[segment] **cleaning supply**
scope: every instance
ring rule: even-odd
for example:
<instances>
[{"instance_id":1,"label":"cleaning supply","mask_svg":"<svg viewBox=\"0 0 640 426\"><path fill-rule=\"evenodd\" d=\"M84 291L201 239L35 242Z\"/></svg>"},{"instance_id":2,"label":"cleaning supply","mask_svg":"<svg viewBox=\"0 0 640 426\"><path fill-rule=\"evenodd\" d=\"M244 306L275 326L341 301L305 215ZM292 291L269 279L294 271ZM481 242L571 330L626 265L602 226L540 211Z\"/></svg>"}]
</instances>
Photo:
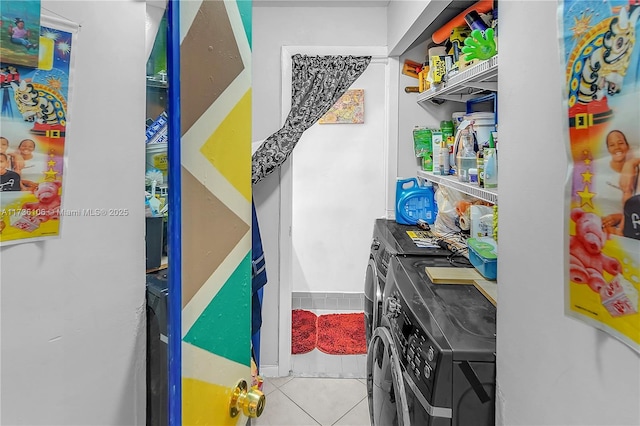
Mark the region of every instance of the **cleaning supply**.
<instances>
[{"instance_id":1,"label":"cleaning supply","mask_svg":"<svg viewBox=\"0 0 640 426\"><path fill-rule=\"evenodd\" d=\"M440 122L440 130L442 134L442 140L447 141L447 145L450 147L449 150L450 155L449 162L449 166L455 165L455 157L454 159L451 146L453 145L454 127L453 121L449 120L444 120ZM449 140L450 136L452 138L450 143Z\"/></svg>"},{"instance_id":2,"label":"cleaning supply","mask_svg":"<svg viewBox=\"0 0 640 426\"><path fill-rule=\"evenodd\" d=\"M476 159L477 163L478 181L478 185L480 188L484 188L484 147L480 147L480 149L478 150Z\"/></svg>"},{"instance_id":3,"label":"cleaning supply","mask_svg":"<svg viewBox=\"0 0 640 426\"><path fill-rule=\"evenodd\" d=\"M433 171L436 175L440 173L440 154L442 143L442 135L440 131L432 130L432 149L433 167Z\"/></svg>"},{"instance_id":4,"label":"cleaning supply","mask_svg":"<svg viewBox=\"0 0 640 426\"><path fill-rule=\"evenodd\" d=\"M413 130L414 148L415 156L421 158L422 169L426 171L433 171L432 150L432 131L428 128L419 126L415 126Z\"/></svg>"},{"instance_id":5,"label":"cleaning supply","mask_svg":"<svg viewBox=\"0 0 640 426\"><path fill-rule=\"evenodd\" d=\"M459 131L458 151L456 161L457 166L456 169L459 181L464 182L469 182L469 170L477 167L476 155L474 149L474 138L470 126Z\"/></svg>"},{"instance_id":6,"label":"cleaning supply","mask_svg":"<svg viewBox=\"0 0 640 426\"><path fill-rule=\"evenodd\" d=\"M484 148L484 188L497 188L498 184L498 169L497 156L496 149L494 143L493 135L490 136L489 143L489 148Z\"/></svg>"},{"instance_id":7,"label":"cleaning supply","mask_svg":"<svg viewBox=\"0 0 640 426\"><path fill-rule=\"evenodd\" d=\"M477 238L469 238L466 240L468 249L469 262L488 280L495 280L497 277L497 265L498 249L496 241L489 237L481 237Z\"/></svg>"},{"instance_id":8,"label":"cleaning supply","mask_svg":"<svg viewBox=\"0 0 640 426\"><path fill-rule=\"evenodd\" d=\"M435 201L435 193L432 186L421 186L416 178L409 178L407 179L398 179L396 189L396 206L395 219L398 224L415 225L420 218L429 224L434 224L437 213L437 207Z\"/></svg>"},{"instance_id":9,"label":"cleaning supply","mask_svg":"<svg viewBox=\"0 0 640 426\"><path fill-rule=\"evenodd\" d=\"M448 146L447 141L443 140L440 145L438 164L439 162L439 171L440 175L449 175L450 166L449 163L449 150Z\"/></svg>"}]
</instances>

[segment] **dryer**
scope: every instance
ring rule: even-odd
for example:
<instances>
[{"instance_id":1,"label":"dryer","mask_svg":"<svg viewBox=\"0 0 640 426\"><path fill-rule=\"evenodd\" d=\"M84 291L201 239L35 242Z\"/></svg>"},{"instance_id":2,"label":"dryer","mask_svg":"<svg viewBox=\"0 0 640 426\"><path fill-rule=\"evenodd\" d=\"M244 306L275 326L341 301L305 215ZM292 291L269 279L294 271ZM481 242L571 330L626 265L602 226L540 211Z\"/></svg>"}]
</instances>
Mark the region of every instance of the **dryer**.
<instances>
[{"instance_id":1,"label":"dryer","mask_svg":"<svg viewBox=\"0 0 640 426\"><path fill-rule=\"evenodd\" d=\"M379 218L375 220L374 225L370 254L366 270L365 281L365 302L364 311L367 342L371 339L373 330L379 325L382 305L382 293L384 289L389 261L392 256L412 257L421 256L436 256L445 257L451 255L451 251L438 247L418 247L414 241L407 232L422 232L417 226L401 225L390 219Z\"/></svg>"},{"instance_id":2,"label":"dryer","mask_svg":"<svg viewBox=\"0 0 640 426\"><path fill-rule=\"evenodd\" d=\"M166 426L168 422L168 399L169 395L168 378L168 309L168 270L162 270L155 273L146 274L147 349L146 377L147 393L147 417L146 422L147 426Z\"/></svg>"},{"instance_id":3,"label":"dryer","mask_svg":"<svg viewBox=\"0 0 640 426\"><path fill-rule=\"evenodd\" d=\"M407 257L395 256L390 259L386 283L383 293L383 307L379 326L373 331L367 358L367 384L371 424L377 426L407 425L424 426L447 426L458 425L493 426L495 416L495 356L496 309L473 285L453 284L433 285L425 272L425 266L452 266L446 258Z\"/></svg>"}]
</instances>

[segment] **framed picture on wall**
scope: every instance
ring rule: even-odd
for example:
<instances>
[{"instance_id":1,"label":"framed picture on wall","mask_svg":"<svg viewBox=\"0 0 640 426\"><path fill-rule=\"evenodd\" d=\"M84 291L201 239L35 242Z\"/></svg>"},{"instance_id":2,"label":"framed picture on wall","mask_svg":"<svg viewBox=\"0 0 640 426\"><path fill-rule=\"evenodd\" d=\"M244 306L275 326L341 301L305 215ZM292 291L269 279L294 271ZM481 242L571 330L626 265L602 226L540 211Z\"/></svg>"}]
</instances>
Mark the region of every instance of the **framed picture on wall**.
<instances>
[{"instance_id":1,"label":"framed picture on wall","mask_svg":"<svg viewBox=\"0 0 640 426\"><path fill-rule=\"evenodd\" d=\"M364 89L349 89L340 98L318 122L321 124L360 124L364 123Z\"/></svg>"}]
</instances>

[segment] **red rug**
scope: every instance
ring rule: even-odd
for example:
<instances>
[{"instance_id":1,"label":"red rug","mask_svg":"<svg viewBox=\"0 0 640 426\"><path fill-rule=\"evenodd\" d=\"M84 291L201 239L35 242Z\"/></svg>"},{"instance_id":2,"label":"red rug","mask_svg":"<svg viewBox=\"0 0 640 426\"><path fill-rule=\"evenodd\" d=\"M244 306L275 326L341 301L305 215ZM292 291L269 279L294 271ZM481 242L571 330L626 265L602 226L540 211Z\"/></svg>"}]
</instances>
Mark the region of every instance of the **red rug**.
<instances>
[{"instance_id":1,"label":"red rug","mask_svg":"<svg viewBox=\"0 0 640 426\"><path fill-rule=\"evenodd\" d=\"M347 314L334 314L322 315L318 317L317 326L318 330L317 334L317 348L324 353L340 355L365 354L367 353L366 345L364 313L351 313Z\"/></svg>"},{"instance_id":2,"label":"red rug","mask_svg":"<svg viewBox=\"0 0 640 426\"><path fill-rule=\"evenodd\" d=\"M312 312L304 310L292 310L292 329L291 354L303 354L311 351L316 347L317 335L317 316Z\"/></svg>"}]
</instances>

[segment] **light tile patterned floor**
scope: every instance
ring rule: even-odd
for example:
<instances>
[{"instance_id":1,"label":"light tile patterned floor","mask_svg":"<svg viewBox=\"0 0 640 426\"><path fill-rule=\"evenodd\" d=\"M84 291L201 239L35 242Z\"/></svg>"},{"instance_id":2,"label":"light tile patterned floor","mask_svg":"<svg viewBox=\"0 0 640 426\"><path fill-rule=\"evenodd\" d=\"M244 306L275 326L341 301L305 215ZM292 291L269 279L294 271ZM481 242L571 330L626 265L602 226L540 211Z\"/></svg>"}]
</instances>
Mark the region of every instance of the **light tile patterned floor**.
<instances>
[{"instance_id":1,"label":"light tile patterned floor","mask_svg":"<svg viewBox=\"0 0 640 426\"><path fill-rule=\"evenodd\" d=\"M315 349L305 354L291 356L291 377L264 378L263 392L266 396L266 407L261 417L252 420L250 426L370 426L370 419L367 396L366 381L366 354L352 355L329 355ZM350 310L333 311L320 309L310 309L317 315L336 313L363 312Z\"/></svg>"},{"instance_id":2,"label":"light tile patterned floor","mask_svg":"<svg viewBox=\"0 0 640 426\"><path fill-rule=\"evenodd\" d=\"M365 379L337 378L320 378L294 377L290 376L281 378L265 378L263 389L266 396L266 403L264 412L260 417L251 421L252 426L370 426L370 420Z\"/></svg>"}]
</instances>

